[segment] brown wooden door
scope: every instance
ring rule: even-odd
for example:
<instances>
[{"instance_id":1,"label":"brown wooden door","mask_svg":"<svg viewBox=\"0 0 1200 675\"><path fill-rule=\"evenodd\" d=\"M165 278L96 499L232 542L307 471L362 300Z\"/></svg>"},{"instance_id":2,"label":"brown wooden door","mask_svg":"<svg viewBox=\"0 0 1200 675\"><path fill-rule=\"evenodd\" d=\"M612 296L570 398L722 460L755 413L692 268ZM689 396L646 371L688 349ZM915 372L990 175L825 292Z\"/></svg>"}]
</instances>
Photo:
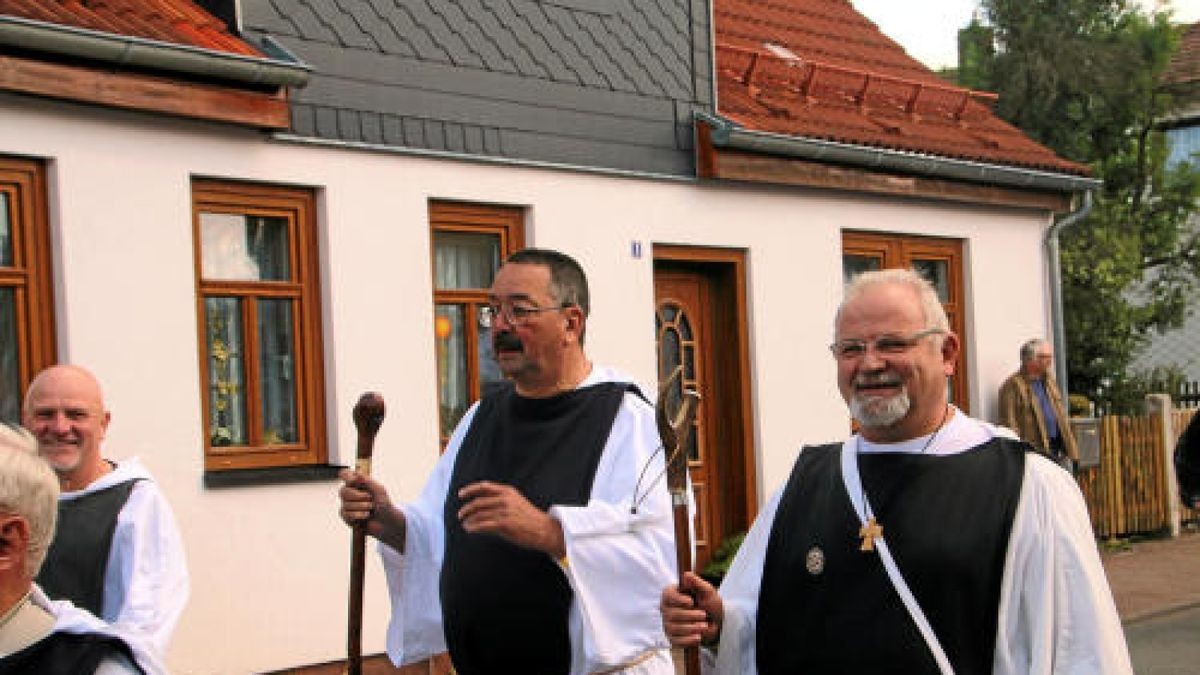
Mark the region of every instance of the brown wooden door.
<instances>
[{"instance_id":1,"label":"brown wooden door","mask_svg":"<svg viewBox=\"0 0 1200 675\"><path fill-rule=\"evenodd\" d=\"M710 458L714 444L708 433L711 427L706 421L707 406L704 398L712 389L706 339L712 333L703 279L679 271L656 275L656 334L659 347L659 382L665 382L676 366L683 366L682 387L700 392L702 397L693 424L693 433L687 436L688 467L697 506L695 526L696 566L700 570L711 555L714 538L718 543L722 533L714 532L712 495L711 495L713 464Z\"/></svg>"},{"instance_id":2,"label":"brown wooden door","mask_svg":"<svg viewBox=\"0 0 1200 675\"><path fill-rule=\"evenodd\" d=\"M969 414L969 404L966 374L967 353L969 348L965 334L962 270L962 245L960 240L858 232L843 232L843 264L844 280L848 282L852 276L864 271L891 268L912 268L932 283L945 309L951 328L959 337L961 346L955 366L955 373L948 382L950 401Z\"/></svg>"},{"instance_id":3,"label":"brown wooden door","mask_svg":"<svg viewBox=\"0 0 1200 675\"><path fill-rule=\"evenodd\" d=\"M655 315L660 381L665 381L677 364L684 367L684 386L697 390L702 396L687 449L689 471L697 506L695 525L696 569L701 571L718 545L728 536L747 530L754 511L753 471L749 427L749 389L744 315L741 252L656 246L655 279L656 310Z\"/></svg>"}]
</instances>

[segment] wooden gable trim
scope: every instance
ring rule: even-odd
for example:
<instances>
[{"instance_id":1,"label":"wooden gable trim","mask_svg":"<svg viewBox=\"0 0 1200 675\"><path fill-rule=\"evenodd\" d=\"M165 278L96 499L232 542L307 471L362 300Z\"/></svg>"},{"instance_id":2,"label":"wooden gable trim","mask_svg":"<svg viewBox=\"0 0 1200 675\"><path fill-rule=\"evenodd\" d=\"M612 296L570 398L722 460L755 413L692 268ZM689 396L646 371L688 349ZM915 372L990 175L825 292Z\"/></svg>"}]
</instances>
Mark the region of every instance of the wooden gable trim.
<instances>
[{"instance_id":1,"label":"wooden gable trim","mask_svg":"<svg viewBox=\"0 0 1200 675\"><path fill-rule=\"evenodd\" d=\"M967 183L957 181L887 173L857 168L820 163L801 159L774 156L716 147L712 142L710 127L706 124L697 124L697 146L696 169L700 178L810 187L981 204L1041 209L1061 213L1072 210L1073 194L1018 189Z\"/></svg>"},{"instance_id":2,"label":"wooden gable trim","mask_svg":"<svg viewBox=\"0 0 1200 675\"><path fill-rule=\"evenodd\" d=\"M216 85L181 81L141 74L116 72L83 66L59 64L0 54L0 90L48 97L104 106L236 124L266 129L287 129L291 125L286 90L281 89L272 94Z\"/></svg>"}]
</instances>

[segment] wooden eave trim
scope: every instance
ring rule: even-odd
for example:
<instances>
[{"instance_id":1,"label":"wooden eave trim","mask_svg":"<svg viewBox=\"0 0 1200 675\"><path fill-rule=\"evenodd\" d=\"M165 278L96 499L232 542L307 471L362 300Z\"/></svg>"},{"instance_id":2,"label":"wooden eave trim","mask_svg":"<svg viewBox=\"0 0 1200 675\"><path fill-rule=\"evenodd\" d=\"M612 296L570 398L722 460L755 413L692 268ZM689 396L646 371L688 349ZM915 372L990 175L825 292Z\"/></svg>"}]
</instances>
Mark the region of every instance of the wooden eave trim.
<instances>
[{"instance_id":1,"label":"wooden eave trim","mask_svg":"<svg viewBox=\"0 0 1200 675\"><path fill-rule=\"evenodd\" d=\"M272 94L216 85L181 81L141 74L117 72L83 66L59 64L0 54L0 90L131 110L243 125L257 128L277 130L290 128L290 117L286 91L282 88Z\"/></svg>"},{"instance_id":2,"label":"wooden eave trim","mask_svg":"<svg viewBox=\"0 0 1200 675\"><path fill-rule=\"evenodd\" d=\"M869 170L713 147L704 134L705 125L697 125L700 130L698 148L697 174L700 178L810 187L979 204L1041 209L1062 213L1071 211L1074 194L990 186L957 181L887 173Z\"/></svg>"}]
</instances>

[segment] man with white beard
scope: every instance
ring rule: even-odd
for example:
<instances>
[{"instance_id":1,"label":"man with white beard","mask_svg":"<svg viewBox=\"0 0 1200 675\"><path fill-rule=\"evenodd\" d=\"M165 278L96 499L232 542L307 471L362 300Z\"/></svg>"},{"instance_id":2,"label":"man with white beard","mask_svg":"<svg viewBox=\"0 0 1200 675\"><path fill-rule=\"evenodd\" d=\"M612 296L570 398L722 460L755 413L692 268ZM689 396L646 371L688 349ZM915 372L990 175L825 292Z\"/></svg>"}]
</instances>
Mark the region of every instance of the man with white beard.
<instances>
[{"instance_id":1,"label":"man with white beard","mask_svg":"<svg viewBox=\"0 0 1200 675\"><path fill-rule=\"evenodd\" d=\"M789 673L872 673L1123 674L1132 672L1125 641L1095 545L1084 500L1070 475L1007 431L969 417L947 401L947 378L952 375L960 344L931 285L911 270L886 270L863 274L851 281L835 320L835 342L830 346L838 371L838 387L861 431L844 442L803 448L786 486L765 504L718 591L692 573L663 592L661 602L664 630L676 646L707 645L705 670L733 675Z\"/></svg>"}]
</instances>

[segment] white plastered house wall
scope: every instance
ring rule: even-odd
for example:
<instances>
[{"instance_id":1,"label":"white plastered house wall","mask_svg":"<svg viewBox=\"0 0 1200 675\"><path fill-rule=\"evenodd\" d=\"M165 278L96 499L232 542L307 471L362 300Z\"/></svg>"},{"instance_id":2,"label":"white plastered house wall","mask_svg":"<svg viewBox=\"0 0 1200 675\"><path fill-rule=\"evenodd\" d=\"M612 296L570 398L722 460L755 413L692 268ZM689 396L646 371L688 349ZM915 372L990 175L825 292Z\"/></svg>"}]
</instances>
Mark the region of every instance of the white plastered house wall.
<instances>
[{"instance_id":1,"label":"white plastered house wall","mask_svg":"<svg viewBox=\"0 0 1200 675\"><path fill-rule=\"evenodd\" d=\"M646 179L287 143L235 128L0 94L0 154L47 160L58 358L90 367L100 377L114 418L104 447L112 458L142 457L172 502L185 538L193 593L168 655L172 673L252 673L344 658L349 532L336 517L335 482L210 489L202 485L202 420L195 305L190 180L201 176L304 186L317 189L326 400L332 464L352 461L354 431L349 411L363 390L382 391L391 412L378 437L374 470L398 501L414 497L437 458L437 415L428 213L431 198L527 207L526 243L565 250L579 258L590 275L594 303L588 345L592 360L622 368L647 387L654 386L653 244L720 246L746 250L752 406L759 503L785 480L799 444L843 437L848 426L827 347L841 284L841 229L858 229L964 239L971 405L976 415L993 416L998 385L1015 368L1017 346L1026 338L1049 331L1042 237L1049 220L1043 212L813 190ZM369 556L363 635L365 653L382 652L389 607L377 556ZM642 243L642 257L632 255L632 242Z\"/></svg>"}]
</instances>

